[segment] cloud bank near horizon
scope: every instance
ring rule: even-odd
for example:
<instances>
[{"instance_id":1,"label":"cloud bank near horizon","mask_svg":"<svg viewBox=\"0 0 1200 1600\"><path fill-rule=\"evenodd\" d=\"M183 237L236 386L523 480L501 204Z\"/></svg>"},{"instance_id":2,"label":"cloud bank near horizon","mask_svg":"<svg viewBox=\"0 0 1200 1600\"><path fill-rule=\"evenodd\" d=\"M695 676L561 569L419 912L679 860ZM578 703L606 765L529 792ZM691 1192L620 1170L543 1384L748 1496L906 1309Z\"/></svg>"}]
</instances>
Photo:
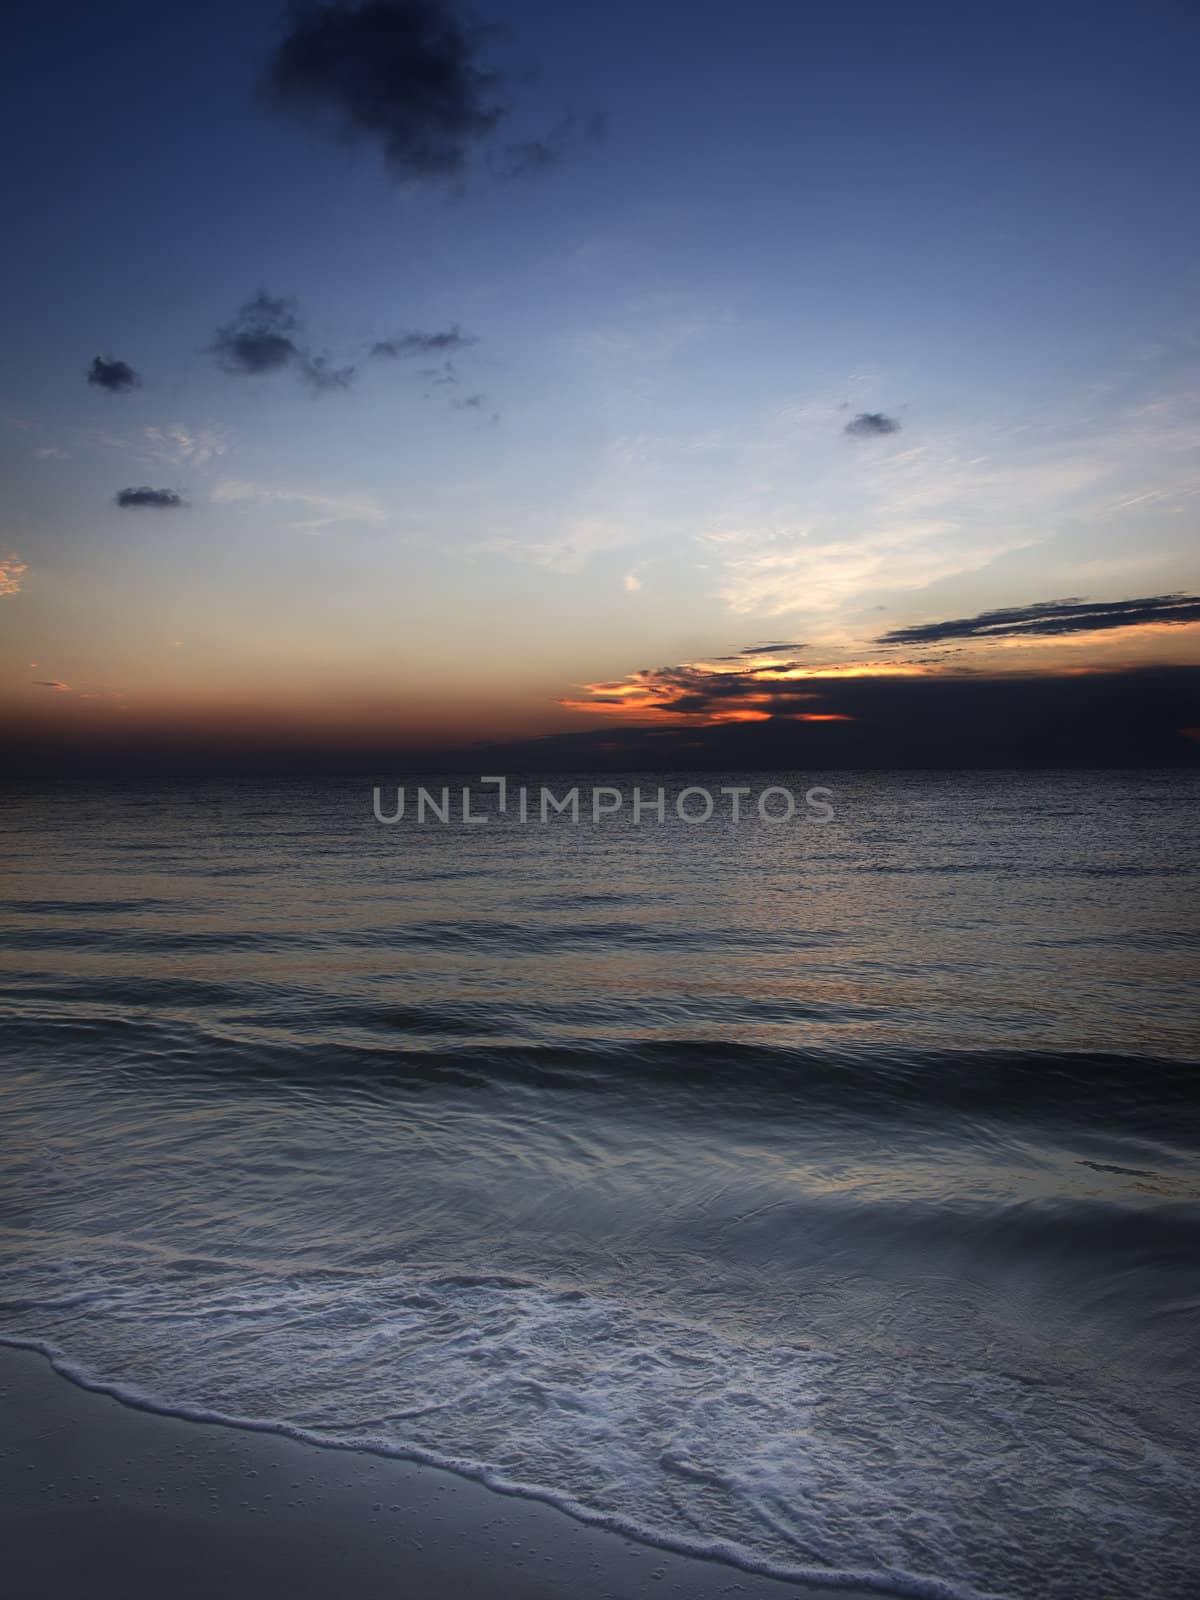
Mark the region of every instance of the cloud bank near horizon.
<instances>
[{"instance_id":1,"label":"cloud bank near horizon","mask_svg":"<svg viewBox=\"0 0 1200 1600\"><path fill-rule=\"evenodd\" d=\"M1125 600L1092 602L1071 598L979 613L973 617L906 626L881 635L878 644L931 644L962 639L993 643L1020 637L1049 637L1085 632L1091 633L1152 625L1180 625L1200 622L1200 597L1179 593Z\"/></svg>"}]
</instances>

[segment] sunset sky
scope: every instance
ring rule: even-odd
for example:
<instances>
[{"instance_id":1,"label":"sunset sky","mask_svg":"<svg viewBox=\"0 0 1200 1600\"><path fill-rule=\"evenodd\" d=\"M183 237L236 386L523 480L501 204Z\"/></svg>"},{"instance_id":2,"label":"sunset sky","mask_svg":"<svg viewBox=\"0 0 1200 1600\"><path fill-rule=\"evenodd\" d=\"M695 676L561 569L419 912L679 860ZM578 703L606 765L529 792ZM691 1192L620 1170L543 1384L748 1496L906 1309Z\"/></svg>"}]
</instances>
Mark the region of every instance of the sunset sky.
<instances>
[{"instance_id":1,"label":"sunset sky","mask_svg":"<svg viewBox=\"0 0 1200 1600\"><path fill-rule=\"evenodd\" d=\"M1189 4L858 4L843 13L793 0L577 6L550 0L493 0L468 17L419 0L361 6L86 4L19 4L2 63L6 234L0 446L0 728L19 744L195 736L430 746L659 723L862 718L863 701L838 701L836 683L1200 665L1200 223L1195 90L1200 14Z\"/></svg>"}]
</instances>

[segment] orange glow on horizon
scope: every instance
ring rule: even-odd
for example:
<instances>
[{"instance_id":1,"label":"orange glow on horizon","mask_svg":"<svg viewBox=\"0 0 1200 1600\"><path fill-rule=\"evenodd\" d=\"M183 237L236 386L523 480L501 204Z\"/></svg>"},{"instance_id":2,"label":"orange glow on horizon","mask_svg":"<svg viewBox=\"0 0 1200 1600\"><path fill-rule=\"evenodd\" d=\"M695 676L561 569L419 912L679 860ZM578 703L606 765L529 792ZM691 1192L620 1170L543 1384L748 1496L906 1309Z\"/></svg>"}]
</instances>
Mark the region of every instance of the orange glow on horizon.
<instances>
[{"instance_id":1,"label":"orange glow on horizon","mask_svg":"<svg viewBox=\"0 0 1200 1600\"><path fill-rule=\"evenodd\" d=\"M1123 646L1143 637L1186 636L1195 634L1200 628L1200 621L1178 621L1163 620L1143 622L1107 628L1102 631L1084 630L1040 636L1024 634L1007 635L1000 633L980 635L971 641L977 645L1007 649L1027 648L1036 649L1060 646L1074 649L1087 647L1102 648L1108 645Z\"/></svg>"}]
</instances>

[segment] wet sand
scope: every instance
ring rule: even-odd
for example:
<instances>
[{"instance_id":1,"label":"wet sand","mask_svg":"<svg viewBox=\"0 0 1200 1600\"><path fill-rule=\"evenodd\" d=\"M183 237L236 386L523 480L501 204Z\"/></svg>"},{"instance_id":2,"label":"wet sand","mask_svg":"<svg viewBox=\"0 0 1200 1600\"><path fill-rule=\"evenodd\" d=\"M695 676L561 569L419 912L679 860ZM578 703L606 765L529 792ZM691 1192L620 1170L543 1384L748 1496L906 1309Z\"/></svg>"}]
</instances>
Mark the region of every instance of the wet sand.
<instances>
[{"instance_id":1,"label":"wet sand","mask_svg":"<svg viewBox=\"0 0 1200 1600\"><path fill-rule=\"evenodd\" d=\"M162 1596L258 1600L278 1594L301 1600L363 1600L471 1596L512 1600L631 1600L685 1596L692 1600L835 1600L831 1592L761 1578L718 1563L670 1554L574 1520L548 1505L498 1493L434 1468L348 1451L322 1449L277 1435L182 1420L136 1409L67 1381L38 1353L0 1347L0 1531L7 1592L24 1600L68 1600L85 1593L99 1600L162 1600Z\"/></svg>"}]
</instances>

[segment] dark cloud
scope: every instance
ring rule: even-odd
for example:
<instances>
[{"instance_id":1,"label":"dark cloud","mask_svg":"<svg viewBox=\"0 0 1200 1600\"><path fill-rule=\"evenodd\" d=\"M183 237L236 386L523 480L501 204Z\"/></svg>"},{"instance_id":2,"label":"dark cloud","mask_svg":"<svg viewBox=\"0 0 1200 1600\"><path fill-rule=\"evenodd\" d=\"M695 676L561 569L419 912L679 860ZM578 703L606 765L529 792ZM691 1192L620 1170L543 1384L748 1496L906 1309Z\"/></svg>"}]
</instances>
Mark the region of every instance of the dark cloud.
<instances>
[{"instance_id":1,"label":"dark cloud","mask_svg":"<svg viewBox=\"0 0 1200 1600\"><path fill-rule=\"evenodd\" d=\"M543 140L533 140L511 145L507 149L505 162L502 169L504 177L518 177L547 170L559 165L563 158L564 150L561 145L548 138Z\"/></svg>"},{"instance_id":2,"label":"dark cloud","mask_svg":"<svg viewBox=\"0 0 1200 1600\"><path fill-rule=\"evenodd\" d=\"M421 375L432 385L436 387L455 386L459 381L458 376L452 362L448 360L439 368L421 369Z\"/></svg>"},{"instance_id":3,"label":"dark cloud","mask_svg":"<svg viewBox=\"0 0 1200 1600\"><path fill-rule=\"evenodd\" d=\"M550 736L490 754L497 770L568 771L825 770L1133 768L1197 764L1200 759L1200 666L1142 668L1116 672L1000 674L950 673L892 677L811 678L796 686L819 695L818 711L834 707L848 720L806 720L785 713L760 720L712 720L711 699L707 722L630 726L609 711L599 729ZM626 697L612 694L604 699L628 706Z\"/></svg>"},{"instance_id":4,"label":"dark cloud","mask_svg":"<svg viewBox=\"0 0 1200 1600\"><path fill-rule=\"evenodd\" d=\"M1151 623L1178 624L1200 621L1200 597L1177 594L1107 602L1087 602L1072 598L1038 603L1023 607L986 612L976 616L899 628L880 636L879 644L933 643L951 639L971 639L989 641L1026 636L1047 636L1100 631Z\"/></svg>"},{"instance_id":5,"label":"dark cloud","mask_svg":"<svg viewBox=\"0 0 1200 1600\"><path fill-rule=\"evenodd\" d=\"M299 369L306 382L319 391L341 390L348 388L353 381L356 369L352 365L339 368L332 366L327 357L322 356L314 357L306 355L301 358Z\"/></svg>"},{"instance_id":6,"label":"dark cloud","mask_svg":"<svg viewBox=\"0 0 1200 1600\"><path fill-rule=\"evenodd\" d=\"M446 359L440 367L421 369L421 374L428 386L425 391L425 399L434 398L437 390L447 391L458 386L460 379L452 360ZM488 396L482 392L475 392L456 399L445 396L454 410L484 411L488 404ZM498 413L493 413L490 420L495 424L499 419Z\"/></svg>"},{"instance_id":7,"label":"dark cloud","mask_svg":"<svg viewBox=\"0 0 1200 1600\"><path fill-rule=\"evenodd\" d=\"M278 370L301 358L302 353L292 336L300 327L294 301L286 298L275 298L262 291L244 305L232 321L217 331L212 348L220 365L228 372L256 375Z\"/></svg>"},{"instance_id":8,"label":"dark cloud","mask_svg":"<svg viewBox=\"0 0 1200 1600\"><path fill-rule=\"evenodd\" d=\"M506 148L503 159L498 168L499 176L517 178L546 171L559 166L581 140L598 141L606 137L607 121L602 113L596 113L581 126L574 115L569 115L545 137L511 144Z\"/></svg>"},{"instance_id":9,"label":"dark cloud","mask_svg":"<svg viewBox=\"0 0 1200 1600\"><path fill-rule=\"evenodd\" d=\"M847 422L843 431L848 435L861 438L893 434L901 430L901 425L898 420L881 412L862 412Z\"/></svg>"},{"instance_id":10,"label":"dark cloud","mask_svg":"<svg viewBox=\"0 0 1200 1600\"><path fill-rule=\"evenodd\" d=\"M0 734L13 773L237 772L374 774L374 782L395 773L478 772L778 772L832 774L846 770L1097 769L1197 766L1200 761L1200 667L1164 667L1105 673L958 675L807 680L805 685L852 720L808 721L786 716L754 721L629 725L610 710L596 727L516 743L429 747L391 722L371 741L358 726L341 737L316 729L287 731L268 724L240 736L172 723L169 728L106 731L91 742L61 739L61 731L14 707L0 709ZM481 706L486 704L490 683L481 669L478 686Z\"/></svg>"},{"instance_id":11,"label":"dark cloud","mask_svg":"<svg viewBox=\"0 0 1200 1600\"><path fill-rule=\"evenodd\" d=\"M641 670L619 685L607 683L591 685L585 698L563 702L571 709L587 710L599 705L615 704L638 716L688 717L703 720L749 717L838 717L849 715L829 699L830 681L819 684L811 677L791 678L786 675L795 663L756 665L737 656L726 660L742 661L744 670L716 670L713 665L692 663Z\"/></svg>"},{"instance_id":12,"label":"dark cloud","mask_svg":"<svg viewBox=\"0 0 1200 1600\"><path fill-rule=\"evenodd\" d=\"M375 343L371 351L372 356L387 359L436 356L442 358L440 366L419 368L419 373L429 386L424 395L431 399L433 390L455 388L460 380L452 357L478 342L474 336L466 335L456 323L447 329L435 332L410 331ZM483 410L487 397L480 392L450 402L455 409Z\"/></svg>"},{"instance_id":13,"label":"dark cloud","mask_svg":"<svg viewBox=\"0 0 1200 1600\"><path fill-rule=\"evenodd\" d=\"M409 332L375 343L370 354L375 357L400 359L412 356L424 356L450 354L466 348L478 342L474 337L465 334L455 325L449 329L435 333Z\"/></svg>"},{"instance_id":14,"label":"dark cloud","mask_svg":"<svg viewBox=\"0 0 1200 1600\"><path fill-rule=\"evenodd\" d=\"M506 114L497 74L484 68L479 57L489 30L467 26L436 0L369 0L362 4L301 3L293 5L286 34L270 62L260 87L265 97L280 108L301 116L330 118L344 136L377 140L394 175L437 180L457 177L464 171L471 149L491 135Z\"/></svg>"},{"instance_id":15,"label":"dark cloud","mask_svg":"<svg viewBox=\"0 0 1200 1600\"><path fill-rule=\"evenodd\" d=\"M141 377L127 363L121 360L96 356L87 373L87 382L111 393L124 393L141 386Z\"/></svg>"},{"instance_id":16,"label":"dark cloud","mask_svg":"<svg viewBox=\"0 0 1200 1600\"><path fill-rule=\"evenodd\" d=\"M115 504L122 508L142 508L173 509L185 506L186 502L180 494L171 489L159 489L143 486L123 489L115 496Z\"/></svg>"},{"instance_id":17,"label":"dark cloud","mask_svg":"<svg viewBox=\"0 0 1200 1600\"><path fill-rule=\"evenodd\" d=\"M245 304L231 321L217 331L211 349L221 367L230 374L257 376L289 368L319 392L348 388L356 374L353 366L335 367L327 356L312 354L298 339L302 326L294 299L287 297L275 297L262 290Z\"/></svg>"},{"instance_id":18,"label":"dark cloud","mask_svg":"<svg viewBox=\"0 0 1200 1600\"><path fill-rule=\"evenodd\" d=\"M774 642L766 643L744 648L741 653L744 656L752 656L762 654L774 655L783 652L802 651L808 646L800 642Z\"/></svg>"}]
</instances>

